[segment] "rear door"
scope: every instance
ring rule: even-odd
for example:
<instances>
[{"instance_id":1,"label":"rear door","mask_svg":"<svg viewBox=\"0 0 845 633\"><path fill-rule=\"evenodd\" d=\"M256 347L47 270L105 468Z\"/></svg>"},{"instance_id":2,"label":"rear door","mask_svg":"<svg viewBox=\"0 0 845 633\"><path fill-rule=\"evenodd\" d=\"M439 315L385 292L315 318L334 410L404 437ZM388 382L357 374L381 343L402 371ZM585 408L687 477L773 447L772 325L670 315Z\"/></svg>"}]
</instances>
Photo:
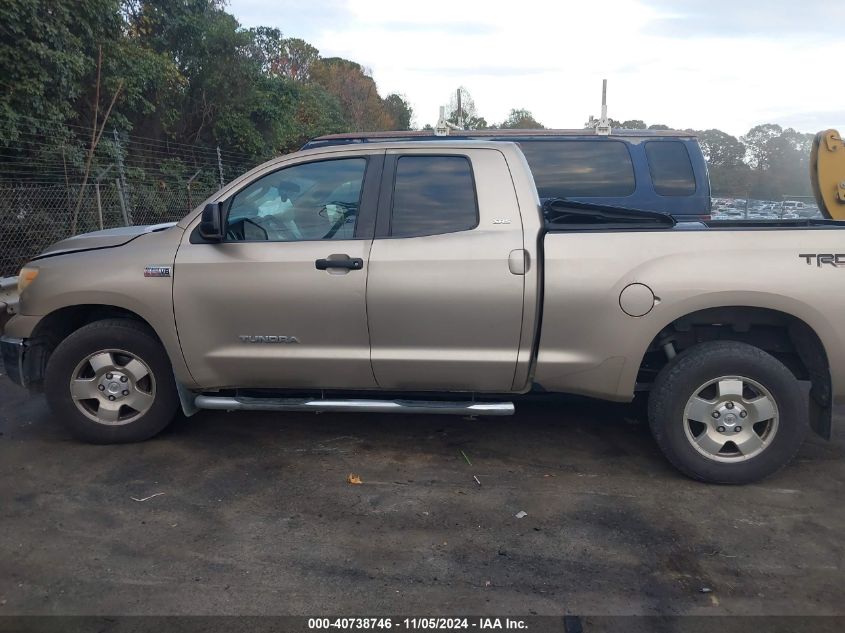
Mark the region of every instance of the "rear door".
<instances>
[{"instance_id":1,"label":"rear door","mask_svg":"<svg viewBox=\"0 0 845 633\"><path fill-rule=\"evenodd\" d=\"M388 150L385 162L375 239L370 251L367 302L373 372L380 388L400 390L509 391L513 385L522 325L525 275L519 270L523 255L523 233L518 204L506 160L500 151L489 149L436 150Z\"/></svg>"}]
</instances>

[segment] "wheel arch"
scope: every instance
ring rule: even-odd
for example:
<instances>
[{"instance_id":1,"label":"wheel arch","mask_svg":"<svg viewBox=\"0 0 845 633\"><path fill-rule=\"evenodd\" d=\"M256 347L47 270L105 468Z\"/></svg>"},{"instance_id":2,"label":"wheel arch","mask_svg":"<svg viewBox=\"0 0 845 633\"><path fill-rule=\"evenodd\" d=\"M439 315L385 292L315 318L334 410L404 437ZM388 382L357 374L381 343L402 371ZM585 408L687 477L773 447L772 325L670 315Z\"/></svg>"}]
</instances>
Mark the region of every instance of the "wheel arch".
<instances>
[{"instance_id":1,"label":"wheel arch","mask_svg":"<svg viewBox=\"0 0 845 633\"><path fill-rule=\"evenodd\" d=\"M27 349L25 357L25 367L29 385L36 390L41 388L46 367L53 350L67 337L84 326L94 322L107 319L122 318L142 323L164 348L177 374L182 358L180 349L172 350L148 320L133 310L118 305L85 303L65 306L56 309L40 318L27 338Z\"/></svg>"},{"instance_id":2,"label":"wheel arch","mask_svg":"<svg viewBox=\"0 0 845 633\"><path fill-rule=\"evenodd\" d=\"M674 318L657 332L642 353L636 378L636 389L648 389L651 377L656 375L673 354L703 342L714 340L727 340L744 342L764 350L781 360L799 380L810 381L809 415L811 426L816 433L827 439L831 436L833 391L829 356L823 341L814 327L798 316L772 308L742 305L726 305L695 310Z\"/></svg>"}]
</instances>

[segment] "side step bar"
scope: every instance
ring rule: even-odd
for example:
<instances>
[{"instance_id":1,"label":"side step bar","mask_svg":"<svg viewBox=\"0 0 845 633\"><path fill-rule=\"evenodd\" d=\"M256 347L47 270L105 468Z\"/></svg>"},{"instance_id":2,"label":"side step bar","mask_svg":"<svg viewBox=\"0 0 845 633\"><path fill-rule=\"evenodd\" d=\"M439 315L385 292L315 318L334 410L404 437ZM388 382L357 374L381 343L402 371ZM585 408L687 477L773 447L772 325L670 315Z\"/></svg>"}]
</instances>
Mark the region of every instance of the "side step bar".
<instances>
[{"instance_id":1,"label":"side step bar","mask_svg":"<svg viewBox=\"0 0 845 633\"><path fill-rule=\"evenodd\" d=\"M513 402L456 402L401 400L348 399L266 398L244 397L227 397L199 395L195 398L195 406L200 409L235 411L239 410L262 411L302 411L325 412L378 412L397 413L498 416L513 415L515 408Z\"/></svg>"}]
</instances>

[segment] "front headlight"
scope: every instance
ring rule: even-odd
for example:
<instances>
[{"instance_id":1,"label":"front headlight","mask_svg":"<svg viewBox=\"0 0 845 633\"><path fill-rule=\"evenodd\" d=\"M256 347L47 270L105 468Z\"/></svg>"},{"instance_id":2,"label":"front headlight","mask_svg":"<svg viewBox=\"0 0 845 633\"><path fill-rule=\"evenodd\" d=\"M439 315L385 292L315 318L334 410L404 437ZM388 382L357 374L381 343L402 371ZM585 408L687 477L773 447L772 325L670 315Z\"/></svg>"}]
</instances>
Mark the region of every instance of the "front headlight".
<instances>
[{"instance_id":1,"label":"front headlight","mask_svg":"<svg viewBox=\"0 0 845 633\"><path fill-rule=\"evenodd\" d=\"M39 273L39 268L27 266L21 269L18 278L18 295L35 280Z\"/></svg>"}]
</instances>

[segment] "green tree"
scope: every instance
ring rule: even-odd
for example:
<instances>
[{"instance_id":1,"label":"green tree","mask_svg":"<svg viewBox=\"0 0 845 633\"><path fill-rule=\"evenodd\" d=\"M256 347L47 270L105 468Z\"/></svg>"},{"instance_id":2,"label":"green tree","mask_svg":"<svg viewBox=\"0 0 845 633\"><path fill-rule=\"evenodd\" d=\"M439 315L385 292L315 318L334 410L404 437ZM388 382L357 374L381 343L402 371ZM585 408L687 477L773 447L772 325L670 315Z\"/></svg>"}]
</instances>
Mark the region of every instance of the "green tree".
<instances>
[{"instance_id":1,"label":"green tree","mask_svg":"<svg viewBox=\"0 0 845 633\"><path fill-rule=\"evenodd\" d=\"M279 63L279 72L284 76L295 81L307 81L310 77L311 69L319 58L319 51L313 46L301 39L297 38L288 38L283 41L283 55Z\"/></svg>"},{"instance_id":2,"label":"green tree","mask_svg":"<svg viewBox=\"0 0 845 633\"><path fill-rule=\"evenodd\" d=\"M249 29L251 40L249 56L258 63L262 71L267 74L278 74L275 70L279 61L284 56L284 39L280 29L271 27L260 26Z\"/></svg>"},{"instance_id":3,"label":"green tree","mask_svg":"<svg viewBox=\"0 0 845 633\"><path fill-rule=\"evenodd\" d=\"M394 93L388 95L384 100L384 105L392 120L391 130L410 130L413 114L412 108L406 98L402 95Z\"/></svg>"},{"instance_id":4,"label":"green tree","mask_svg":"<svg viewBox=\"0 0 845 633\"><path fill-rule=\"evenodd\" d=\"M704 157L708 164L713 195L746 197L750 186L750 168L745 162L746 146L737 138L717 129L710 129L696 132L688 130L697 135Z\"/></svg>"},{"instance_id":5,"label":"green tree","mask_svg":"<svg viewBox=\"0 0 845 633\"><path fill-rule=\"evenodd\" d=\"M314 63L311 71L312 79L337 99L348 122L351 129L355 131L374 131L388 129L392 123L392 119L378 93L375 82L367 71L358 63L340 58L323 58Z\"/></svg>"},{"instance_id":6,"label":"green tree","mask_svg":"<svg viewBox=\"0 0 845 633\"><path fill-rule=\"evenodd\" d=\"M266 27L257 27L248 30L252 39L251 56L259 62L262 71L267 75L282 77L296 81L304 82L309 80L312 66L319 60L319 51L313 46L299 38L284 38L280 30L276 28Z\"/></svg>"},{"instance_id":7,"label":"green tree","mask_svg":"<svg viewBox=\"0 0 845 633\"><path fill-rule=\"evenodd\" d=\"M117 0L80 0L71 4L47 0L4 0L0 5L0 75L0 139L6 144L16 140L24 133L53 136L62 125L74 122L77 116L75 104L85 91L86 79L93 75L96 65L97 44L104 39L112 38L120 26L119 5Z\"/></svg>"},{"instance_id":8,"label":"green tree","mask_svg":"<svg viewBox=\"0 0 845 633\"><path fill-rule=\"evenodd\" d=\"M309 139L320 135L348 131L349 125L344 116L342 107L338 99L319 84L297 84L296 105L294 117L295 127L293 135L285 145L279 145L277 153L283 153L300 147Z\"/></svg>"},{"instance_id":9,"label":"green tree","mask_svg":"<svg viewBox=\"0 0 845 633\"><path fill-rule=\"evenodd\" d=\"M507 118L499 127L503 129L545 129L543 125L537 121L529 110L525 109L511 109Z\"/></svg>"},{"instance_id":10,"label":"green tree","mask_svg":"<svg viewBox=\"0 0 845 633\"><path fill-rule=\"evenodd\" d=\"M771 160L771 141L782 135L783 131L782 126L775 124L765 124L756 126L749 131L742 139L747 151L746 158L748 163L753 169L762 170L766 169L769 165Z\"/></svg>"},{"instance_id":11,"label":"green tree","mask_svg":"<svg viewBox=\"0 0 845 633\"><path fill-rule=\"evenodd\" d=\"M813 135L800 133L791 128L786 128L780 135L770 138L765 145L765 167L758 175L755 191L773 198L810 195L809 175L809 158Z\"/></svg>"},{"instance_id":12,"label":"green tree","mask_svg":"<svg viewBox=\"0 0 845 633\"><path fill-rule=\"evenodd\" d=\"M702 130L696 133L704 156L710 166L725 167L735 167L743 164L747 147L735 137L717 129Z\"/></svg>"},{"instance_id":13,"label":"green tree","mask_svg":"<svg viewBox=\"0 0 845 633\"><path fill-rule=\"evenodd\" d=\"M249 116L257 101L257 94L262 88L258 81L261 74L260 64L248 54L252 40L249 32L241 30L235 18L224 11L220 3L212 0L143 0L131 24L144 34L143 40L155 52L166 56L174 62L183 81L178 90L161 96L160 107L173 112L162 112L164 131L186 142L211 145L216 144L218 134L252 152L261 144L258 131L239 118Z\"/></svg>"},{"instance_id":14,"label":"green tree","mask_svg":"<svg viewBox=\"0 0 845 633\"><path fill-rule=\"evenodd\" d=\"M478 130L488 128L488 123L484 117L479 116L474 100L467 89L462 86L451 96L447 111L447 121L464 129L469 130ZM460 112L458 106L458 101L457 94L459 90L461 97Z\"/></svg>"}]
</instances>

